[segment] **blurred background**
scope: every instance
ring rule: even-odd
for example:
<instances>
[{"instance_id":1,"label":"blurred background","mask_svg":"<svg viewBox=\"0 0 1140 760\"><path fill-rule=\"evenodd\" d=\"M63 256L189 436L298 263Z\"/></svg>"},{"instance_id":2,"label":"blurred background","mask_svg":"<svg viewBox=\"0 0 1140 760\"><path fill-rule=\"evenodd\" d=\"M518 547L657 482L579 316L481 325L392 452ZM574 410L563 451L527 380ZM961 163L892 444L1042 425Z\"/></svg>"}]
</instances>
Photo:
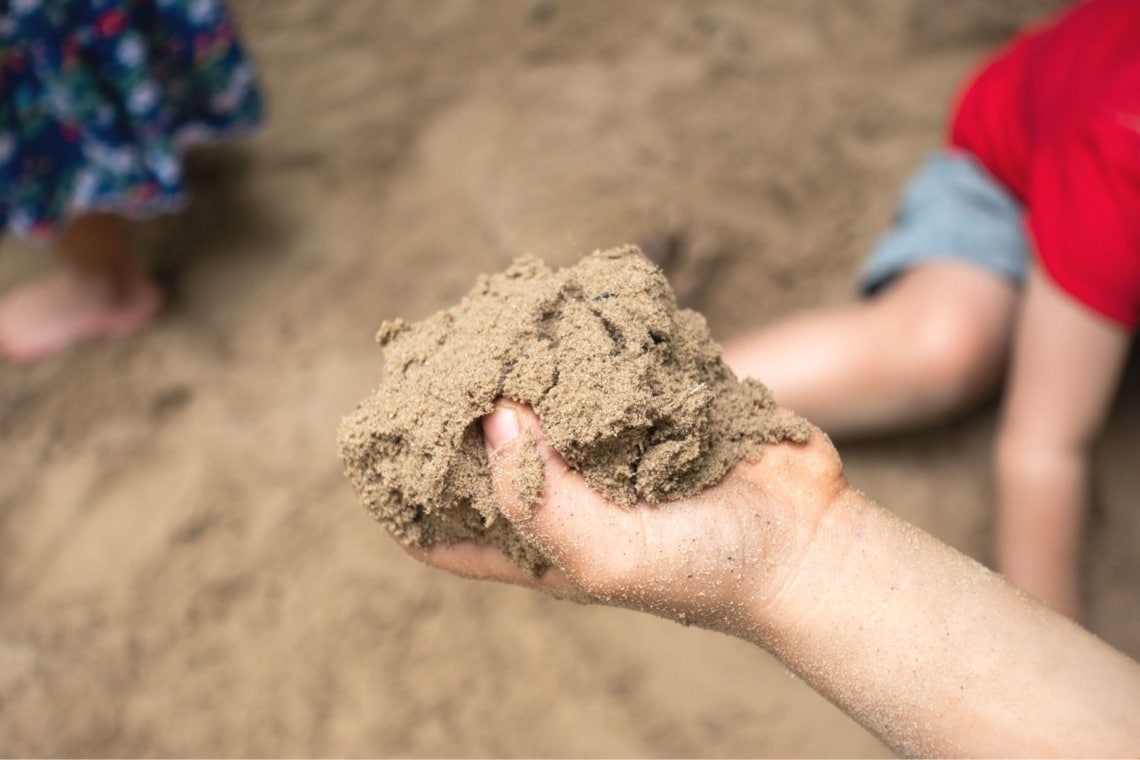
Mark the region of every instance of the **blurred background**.
<instances>
[{"instance_id":1,"label":"blurred background","mask_svg":"<svg viewBox=\"0 0 1140 760\"><path fill-rule=\"evenodd\" d=\"M30 368L0 367L0 751L7 755L388 756L874 756L887 750L759 650L729 638L622 611L578 607L514 589L453 579L409 560L355 501L336 454L335 425L379 380L380 356L372 335L385 318L420 319L457 301L476 279L528 251L562 266L593 250L630 242L647 243L686 304L705 313L718 340L794 309L851 298L857 266L890 219L903 181L941 139L944 116L959 80L984 52L1058 5L1051 1L750 0L738 2L663 0L232 0L230 5L259 68L269 105L267 129L248 145L194 154L189 166L197 198L185 215L142 227L139 239L174 297L157 328L124 340L90 345ZM990 542L991 406L949 427L842 448L851 481L873 498L983 562ZM1134 362L1097 461L1098 504L1089 541L1088 625L1110 643L1140 657L1139 373ZM0 243L0 289L50 264L45 255L12 239Z\"/></svg>"}]
</instances>

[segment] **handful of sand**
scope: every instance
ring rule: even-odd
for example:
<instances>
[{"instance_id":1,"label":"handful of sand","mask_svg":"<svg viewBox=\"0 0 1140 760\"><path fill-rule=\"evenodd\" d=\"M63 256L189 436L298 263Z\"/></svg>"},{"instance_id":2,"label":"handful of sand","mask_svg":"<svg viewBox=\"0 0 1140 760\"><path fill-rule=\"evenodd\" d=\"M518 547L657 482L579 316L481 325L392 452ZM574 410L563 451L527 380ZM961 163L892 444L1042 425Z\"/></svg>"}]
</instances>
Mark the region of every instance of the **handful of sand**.
<instances>
[{"instance_id":1,"label":"handful of sand","mask_svg":"<svg viewBox=\"0 0 1140 760\"><path fill-rule=\"evenodd\" d=\"M757 456L766 442L807 439L810 430L804 420L774 417L775 405L767 388L754 381L739 382L724 363L701 315L678 307L665 277L634 245L594 253L575 265L555 272L533 257L518 258L504 273L482 277L459 305L412 325L399 320L384 323L377 336L386 360L382 383L340 426L338 440L347 475L368 510L401 541L419 547L470 539L495 545L520 566L539 573L548 563L539 550L523 541L497 510L479 421L501 396L533 406L543 424L548 443L597 490L619 505L680 499L718 482L735 462Z\"/></svg>"}]
</instances>

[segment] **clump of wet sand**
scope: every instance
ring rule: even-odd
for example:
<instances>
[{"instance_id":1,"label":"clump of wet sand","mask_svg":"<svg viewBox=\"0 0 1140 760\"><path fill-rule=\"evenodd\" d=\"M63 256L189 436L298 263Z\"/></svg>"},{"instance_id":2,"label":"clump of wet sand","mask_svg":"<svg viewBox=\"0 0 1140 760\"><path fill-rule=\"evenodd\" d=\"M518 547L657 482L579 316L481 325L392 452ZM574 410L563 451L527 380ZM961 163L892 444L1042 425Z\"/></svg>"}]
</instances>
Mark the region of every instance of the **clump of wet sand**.
<instances>
[{"instance_id":1,"label":"clump of wet sand","mask_svg":"<svg viewBox=\"0 0 1140 760\"><path fill-rule=\"evenodd\" d=\"M381 384L339 427L338 443L348 477L368 510L402 542L419 548L470 539L498 546L514 563L537 573L549 564L540 551L523 540L499 514L492 490L490 467L479 422L501 396L533 406L542 422L550 445L595 488L617 504L656 503L686 497L718 482L735 462L759 456L765 443L806 440L810 431L805 421L779 414L768 388L753 380L739 381L724 363L701 314L678 307L665 276L632 245L593 253L575 265L556 272L534 257L519 258L503 273L481 277L460 304L413 325L398 319L383 324L377 336L387 362Z\"/></svg>"}]
</instances>

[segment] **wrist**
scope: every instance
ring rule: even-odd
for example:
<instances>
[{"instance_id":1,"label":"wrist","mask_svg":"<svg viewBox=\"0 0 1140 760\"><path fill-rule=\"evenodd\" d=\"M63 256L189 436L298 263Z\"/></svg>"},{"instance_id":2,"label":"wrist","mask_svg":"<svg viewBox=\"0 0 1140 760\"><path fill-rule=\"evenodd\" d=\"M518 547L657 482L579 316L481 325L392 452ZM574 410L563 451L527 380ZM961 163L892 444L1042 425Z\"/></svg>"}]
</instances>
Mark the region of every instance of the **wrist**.
<instances>
[{"instance_id":1,"label":"wrist","mask_svg":"<svg viewBox=\"0 0 1140 760\"><path fill-rule=\"evenodd\" d=\"M839 582L846 571L847 559L858 547L863 530L861 516L870 504L862 494L842 481L810 503L799 502L788 506L789 519L766 571L755 583L747 600L749 628L744 638L771 650L788 631L799 630L802 623L813 615L822 597Z\"/></svg>"},{"instance_id":2,"label":"wrist","mask_svg":"<svg viewBox=\"0 0 1140 760\"><path fill-rule=\"evenodd\" d=\"M738 466L737 473L751 490L738 512L744 543L745 566L737 568L736 584L727 584L735 593L730 605L741 613L734 627L718 627L725 632L763 644L762 639L797 614L804 601L810 603L809 589L820 580L819 562L831 558L856 527L844 524L855 518L852 509L867 504L866 498L850 487L842 473L842 463L826 435L816 429L808 444L781 444L769 450L761 461Z\"/></svg>"}]
</instances>

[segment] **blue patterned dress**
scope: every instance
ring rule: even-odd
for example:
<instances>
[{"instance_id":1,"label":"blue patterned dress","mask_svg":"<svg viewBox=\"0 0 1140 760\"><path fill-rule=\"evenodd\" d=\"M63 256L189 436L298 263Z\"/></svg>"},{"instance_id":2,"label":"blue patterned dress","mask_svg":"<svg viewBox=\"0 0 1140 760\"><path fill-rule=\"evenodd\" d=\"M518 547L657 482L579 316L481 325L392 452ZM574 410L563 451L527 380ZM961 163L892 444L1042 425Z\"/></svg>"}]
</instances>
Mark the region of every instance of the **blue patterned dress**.
<instances>
[{"instance_id":1,"label":"blue patterned dress","mask_svg":"<svg viewBox=\"0 0 1140 760\"><path fill-rule=\"evenodd\" d=\"M181 158L190 145L248 134L260 123L261 103L254 72L244 53L227 10L219 0L0 0L0 233L9 229L24 236L48 241L71 217L87 212L106 211L137 218L175 211L186 201Z\"/></svg>"}]
</instances>

